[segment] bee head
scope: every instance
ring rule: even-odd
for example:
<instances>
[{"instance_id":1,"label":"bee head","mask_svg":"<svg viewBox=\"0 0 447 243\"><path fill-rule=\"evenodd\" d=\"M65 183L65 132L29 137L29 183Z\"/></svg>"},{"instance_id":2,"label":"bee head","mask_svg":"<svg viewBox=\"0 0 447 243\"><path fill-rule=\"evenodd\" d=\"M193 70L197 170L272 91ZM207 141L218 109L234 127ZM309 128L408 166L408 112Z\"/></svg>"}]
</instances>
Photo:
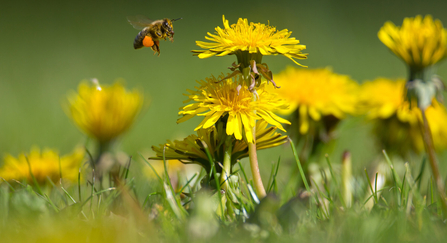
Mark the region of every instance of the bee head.
<instances>
[{"instance_id":1,"label":"bee head","mask_svg":"<svg viewBox=\"0 0 447 243\"><path fill-rule=\"evenodd\" d=\"M165 31L169 33L173 33L173 27L172 20L166 18L164 19L163 20L162 27Z\"/></svg>"}]
</instances>

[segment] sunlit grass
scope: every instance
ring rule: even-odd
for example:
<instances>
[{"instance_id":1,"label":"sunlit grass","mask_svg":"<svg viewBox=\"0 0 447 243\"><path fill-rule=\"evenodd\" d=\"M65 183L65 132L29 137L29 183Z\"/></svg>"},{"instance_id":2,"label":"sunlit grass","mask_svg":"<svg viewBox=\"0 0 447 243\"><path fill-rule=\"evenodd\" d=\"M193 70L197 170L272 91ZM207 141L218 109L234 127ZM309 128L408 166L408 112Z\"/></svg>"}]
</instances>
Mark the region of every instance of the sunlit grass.
<instances>
[{"instance_id":1,"label":"sunlit grass","mask_svg":"<svg viewBox=\"0 0 447 243\"><path fill-rule=\"evenodd\" d=\"M275 241L319 242L324 241L338 242L355 241L374 242L381 241L392 242L423 241L428 239L432 242L442 241L445 235L444 217L436 195L431 177L424 176L425 163L419 168L412 168L408 163L395 165L385 152L382 156L387 170L366 169L362 171L352 171L352 201L349 208L341 195L343 175L340 170L340 164L332 165L330 160L319 165L319 174L308 173L290 174L301 178L299 182L287 188L278 186L278 168L280 161L272 165L267 197L259 201L242 167L233 174L236 180L225 194L231 194L232 204L221 203L216 189L199 187L206 173L198 172L186 177L177 185L173 185L167 173L157 174L155 179L141 179L139 171L144 166L151 166L151 162L142 157L127 164L114 175L105 175L100 180L87 168L80 172L89 175L79 185L55 183L41 187L37 184L15 181L3 183L0 188L0 219L3 242L52 242L119 241L145 242L151 240L172 242L197 241L230 241L240 242L266 240ZM233 214L222 214L222 207L227 210L228 205L232 205ZM385 177L385 183L379 186L377 179L381 172ZM394 166L404 166L403 174L396 172ZM152 190L142 189L149 184ZM296 163L301 167L297 156Z\"/></svg>"}]
</instances>

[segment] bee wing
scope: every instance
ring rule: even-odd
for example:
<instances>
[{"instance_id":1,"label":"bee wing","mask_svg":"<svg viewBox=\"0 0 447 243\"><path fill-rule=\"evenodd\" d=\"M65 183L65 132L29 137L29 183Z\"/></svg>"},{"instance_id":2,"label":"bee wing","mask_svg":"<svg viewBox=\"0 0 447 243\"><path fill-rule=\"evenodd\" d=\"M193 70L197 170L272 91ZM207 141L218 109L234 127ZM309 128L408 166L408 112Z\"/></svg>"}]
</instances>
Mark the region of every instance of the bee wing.
<instances>
[{"instance_id":1,"label":"bee wing","mask_svg":"<svg viewBox=\"0 0 447 243\"><path fill-rule=\"evenodd\" d=\"M130 24L136 29L138 29L140 30L144 28L149 26L154 21L142 15L138 15L136 16L128 16L127 19Z\"/></svg>"}]
</instances>

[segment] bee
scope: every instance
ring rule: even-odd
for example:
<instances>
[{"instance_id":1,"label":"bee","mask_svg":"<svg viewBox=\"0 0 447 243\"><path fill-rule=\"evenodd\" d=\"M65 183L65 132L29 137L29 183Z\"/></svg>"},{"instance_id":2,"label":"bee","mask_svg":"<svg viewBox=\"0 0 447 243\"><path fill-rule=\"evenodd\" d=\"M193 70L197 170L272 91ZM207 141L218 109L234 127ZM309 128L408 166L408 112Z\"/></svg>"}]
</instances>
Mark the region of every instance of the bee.
<instances>
[{"instance_id":1,"label":"bee","mask_svg":"<svg viewBox=\"0 0 447 243\"><path fill-rule=\"evenodd\" d=\"M140 16L131 16L127 18L130 24L135 28L141 30L136 36L133 44L135 49L138 49L144 47L149 47L156 53L160 54L159 40L169 38L170 41L173 42L174 35L173 26L172 22L182 19L183 18L174 19L170 19L166 18L159 20L152 21L148 18L144 16L138 15Z\"/></svg>"}]
</instances>

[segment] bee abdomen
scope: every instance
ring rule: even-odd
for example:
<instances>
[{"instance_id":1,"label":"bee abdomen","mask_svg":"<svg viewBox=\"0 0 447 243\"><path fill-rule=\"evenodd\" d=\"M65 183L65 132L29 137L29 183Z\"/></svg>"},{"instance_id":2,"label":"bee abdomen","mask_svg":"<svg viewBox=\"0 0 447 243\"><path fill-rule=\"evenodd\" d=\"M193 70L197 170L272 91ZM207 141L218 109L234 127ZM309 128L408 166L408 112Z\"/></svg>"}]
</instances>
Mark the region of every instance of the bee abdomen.
<instances>
[{"instance_id":1,"label":"bee abdomen","mask_svg":"<svg viewBox=\"0 0 447 243\"><path fill-rule=\"evenodd\" d=\"M144 47L143 42L144 39L148 32L148 28L145 28L139 32L135 38L133 45L134 45L134 49L138 49Z\"/></svg>"}]
</instances>

